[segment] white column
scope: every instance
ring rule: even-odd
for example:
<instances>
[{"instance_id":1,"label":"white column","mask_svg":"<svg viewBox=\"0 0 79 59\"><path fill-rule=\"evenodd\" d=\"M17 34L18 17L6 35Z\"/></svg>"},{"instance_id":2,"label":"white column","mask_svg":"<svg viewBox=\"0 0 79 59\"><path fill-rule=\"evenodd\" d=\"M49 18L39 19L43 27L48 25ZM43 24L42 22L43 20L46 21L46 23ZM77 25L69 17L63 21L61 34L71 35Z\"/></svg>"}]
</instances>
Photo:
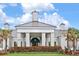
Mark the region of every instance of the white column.
<instances>
[{"instance_id":1,"label":"white column","mask_svg":"<svg viewBox=\"0 0 79 59\"><path fill-rule=\"evenodd\" d=\"M28 33L26 33L26 47L30 47L30 34Z\"/></svg>"},{"instance_id":2,"label":"white column","mask_svg":"<svg viewBox=\"0 0 79 59\"><path fill-rule=\"evenodd\" d=\"M45 33L42 33L42 46L45 46L45 39L46 41Z\"/></svg>"},{"instance_id":3,"label":"white column","mask_svg":"<svg viewBox=\"0 0 79 59\"><path fill-rule=\"evenodd\" d=\"M4 38L3 40L3 50L5 50L5 43L6 45Z\"/></svg>"},{"instance_id":4,"label":"white column","mask_svg":"<svg viewBox=\"0 0 79 59\"><path fill-rule=\"evenodd\" d=\"M9 49L10 43L9 45L10 42L8 37L7 40L7 49Z\"/></svg>"},{"instance_id":5,"label":"white column","mask_svg":"<svg viewBox=\"0 0 79 59\"><path fill-rule=\"evenodd\" d=\"M47 34L47 39L46 37L47 40L46 45L49 46L50 38L50 34Z\"/></svg>"},{"instance_id":6,"label":"white column","mask_svg":"<svg viewBox=\"0 0 79 59\"><path fill-rule=\"evenodd\" d=\"M77 40L77 50L79 50L79 40Z\"/></svg>"},{"instance_id":7,"label":"white column","mask_svg":"<svg viewBox=\"0 0 79 59\"><path fill-rule=\"evenodd\" d=\"M11 47L14 47L14 41L12 39L11 43Z\"/></svg>"},{"instance_id":8,"label":"white column","mask_svg":"<svg viewBox=\"0 0 79 59\"><path fill-rule=\"evenodd\" d=\"M51 32L51 46L54 46L54 33Z\"/></svg>"},{"instance_id":9,"label":"white column","mask_svg":"<svg viewBox=\"0 0 79 59\"><path fill-rule=\"evenodd\" d=\"M21 37L21 33L19 32L17 32L17 41L18 45L17 43L18 47L21 47L21 42L20 41Z\"/></svg>"},{"instance_id":10,"label":"white column","mask_svg":"<svg viewBox=\"0 0 79 59\"><path fill-rule=\"evenodd\" d=\"M65 49L66 46L67 48L67 43L66 38L62 36L60 40L61 42L61 48L64 49ZM72 42L69 44L72 45Z\"/></svg>"}]
</instances>

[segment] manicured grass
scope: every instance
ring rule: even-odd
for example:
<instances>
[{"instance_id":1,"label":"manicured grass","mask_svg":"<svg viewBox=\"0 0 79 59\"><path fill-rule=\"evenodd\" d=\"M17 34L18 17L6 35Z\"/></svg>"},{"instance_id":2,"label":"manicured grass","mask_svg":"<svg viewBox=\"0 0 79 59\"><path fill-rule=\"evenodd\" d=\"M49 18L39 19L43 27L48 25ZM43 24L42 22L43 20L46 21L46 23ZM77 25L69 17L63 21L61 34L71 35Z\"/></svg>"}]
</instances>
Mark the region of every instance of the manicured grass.
<instances>
[{"instance_id":1,"label":"manicured grass","mask_svg":"<svg viewBox=\"0 0 79 59\"><path fill-rule=\"evenodd\" d=\"M16 52L14 53L9 53L5 55L7 56L66 56L66 55L56 52Z\"/></svg>"}]
</instances>

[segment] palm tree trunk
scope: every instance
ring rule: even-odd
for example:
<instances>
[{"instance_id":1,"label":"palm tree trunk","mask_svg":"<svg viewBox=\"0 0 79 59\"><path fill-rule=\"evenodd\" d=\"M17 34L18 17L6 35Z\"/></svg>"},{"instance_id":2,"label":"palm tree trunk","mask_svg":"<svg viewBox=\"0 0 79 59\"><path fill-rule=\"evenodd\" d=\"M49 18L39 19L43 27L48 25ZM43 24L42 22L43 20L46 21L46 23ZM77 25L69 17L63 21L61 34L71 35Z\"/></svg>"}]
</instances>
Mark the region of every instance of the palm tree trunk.
<instances>
[{"instance_id":1,"label":"palm tree trunk","mask_svg":"<svg viewBox=\"0 0 79 59\"><path fill-rule=\"evenodd\" d=\"M76 50L76 49L77 45L76 47L77 43L76 38L74 41L74 50Z\"/></svg>"},{"instance_id":2,"label":"palm tree trunk","mask_svg":"<svg viewBox=\"0 0 79 59\"><path fill-rule=\"evenodd\" d=\"M68 50L70 50L69 43L69 39L67 39L67 46Z\"/></svg>"},{"instance_id":3,"label":"palm tree trunk","mask_svg":"<svg viewBox=\"0 0 79 59\"><path fill-rule=\"evenodd\" d=\"M73 43L73 49L75 52L76 49L76 45L75 47L76 42L74 38Z\"/></svg>"},{"instance_id":4,"label":"palm tree trunk","mask_svg":"<svg viewBox=\"0 0 79 59\"><path fill-rule=\"evenodd\" d=\"M77 48L77 38L76 40L76 50Z\"/></svg>"},{"instance_id":5,"label":"palm tree trunk","mask_svg":"<svg viewBox=\"0 0 79 59\"><path fill-rule=\"evenodd\" d=\"M7 52L7 39L5 39L5 52Z\"/></svg>"}]
</instances>

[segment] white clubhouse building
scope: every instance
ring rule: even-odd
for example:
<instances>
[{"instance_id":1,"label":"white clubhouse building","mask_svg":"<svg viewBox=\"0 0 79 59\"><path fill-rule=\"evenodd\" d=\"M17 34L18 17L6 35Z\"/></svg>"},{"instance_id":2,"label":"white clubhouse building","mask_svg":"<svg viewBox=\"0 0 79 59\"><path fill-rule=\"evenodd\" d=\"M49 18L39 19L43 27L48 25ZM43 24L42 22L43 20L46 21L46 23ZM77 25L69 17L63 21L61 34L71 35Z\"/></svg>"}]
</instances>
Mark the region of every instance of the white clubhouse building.
<instances>
[{"instance_id":1,"label":"white clubhouse building","mask_svg":"<svg viewBox=\"0 0 79 59\"><path fill-rule=\"evenodd\" d=\"M16 30L12 33L15 34L11 37L13 37L12 42L12 47L16 46L17 44L18 47L22 47L27 46L25 47L38 46L54 46L55 45L60 46L64 49L66 46L66 41L64 35L61 36L61 33L59 33L63 31L57 30L56 31L56 26L51 25L49 24L43 23L38 21L38 12L37 11L33 11L32 14L32 21L30 22L19 25L16 26ZM61 25L63 25L62 23Z\"/></svg>"},{"instance_id":2,"label":"white clubhouse building","mask_svg":"<svg viewBox=\"0 0 79 59\"><path fill-rule=\"evenodd\" d=\"M25 47L40 46L60 46L63 48L61 49L65 49L66 46L67 48L67 43L66 36L63 34L65 34L67 30L63 29L65 30L58 29L55 27L57 26L55 26L41 22L38 21L38 12L37 11L33 11L32 14L32 21L27 23L22 24L15 26L16 29L12 31L12 37L11 38L7 40L7 48L18 46L19 47ZM61 29L64 25L63 22L62 24L60 24ZM3 42L3 50L5 47L5 42Z\"/></svg>"}]
</instances>

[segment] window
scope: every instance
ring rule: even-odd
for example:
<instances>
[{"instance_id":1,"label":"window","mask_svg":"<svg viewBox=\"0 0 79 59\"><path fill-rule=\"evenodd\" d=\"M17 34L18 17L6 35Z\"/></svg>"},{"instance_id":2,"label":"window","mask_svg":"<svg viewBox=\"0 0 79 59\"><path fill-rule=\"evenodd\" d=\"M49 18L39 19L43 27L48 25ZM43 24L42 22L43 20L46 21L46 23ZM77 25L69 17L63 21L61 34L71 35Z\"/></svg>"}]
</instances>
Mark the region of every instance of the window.
<instances>
[{"instance_id":1,"label":"window","mask_svg":"<svg viewBox=\"0 0 79 59\"><path fill-rule=\"evenodd\" d=\"M14 47L17 47L17 43L15 41L14 43Z\"/></svg>"},{"instance_id":2,"label":"window","mask_svg":"<svg viewBox=\"0 0 79 59\"><path fill-rule=\"evenodd\" d=\"M22 40L21 42L21 48L22 46Z\"/></svg>"},{"instance_id":3,"label":"window","mask_svg":"<svg viewBox=\"0 0 79 59\"><path fill-rule=\"evenodd\" d=\"M21 37L24 38L26 37L26 33L21 33Z\"/></svg>"},{"instance_id":4,"label":"window","mask_svg":"<svg viewBox=\"0 0 79 59\"><path fill-rule=\"evenodd\" d=\"M56 42L54 42L54 46L56 46Z\"/></svg>"},{"instance_id":5,"label":"window","mask_svg":"<svg viewBox=\"0 0 79 59\"><path fill-rule=\"evenodd\" d=\"M48 42L49 47L50 46L50 42Z\"/></svg>"}]
</instances>

